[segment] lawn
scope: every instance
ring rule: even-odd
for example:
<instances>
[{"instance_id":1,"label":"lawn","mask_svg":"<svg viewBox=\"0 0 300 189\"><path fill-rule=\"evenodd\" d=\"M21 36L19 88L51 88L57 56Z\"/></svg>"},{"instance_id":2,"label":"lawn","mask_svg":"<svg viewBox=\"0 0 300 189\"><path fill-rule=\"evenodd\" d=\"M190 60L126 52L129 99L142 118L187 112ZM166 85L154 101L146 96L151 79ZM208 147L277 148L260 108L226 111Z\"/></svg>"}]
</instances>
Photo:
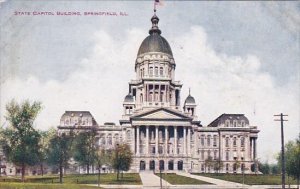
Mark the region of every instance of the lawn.
<instances>
[{"instance_id":1,"label":"lawn","mask_svg":"<svg viewBox=\"0 0 300 189\"><path fill-rule=\"evenodd\" d=\"M124 174L123 178L120 178L118 182L117 178L115 173L108 173L106 174L101 174L100 180L100 184L114 184L141 185L142 183L139 174L129 173ZM70 184L98 184L98 175L96 174L85 175L83 174L80 174L76 175L67 175L63 177L63 183ZM59 183L59 177L56 175L48 175L44 176L29 176L25 177L26 179L26 183L44 183L46 184ZM0 177L0 182L20 182L20 177Z\"/></svg>"},{"instance_id":2,"label":"lawn","mask_svg":"<svg viewBox=\"0 0 300 189\"><path fill-rule=\"evenodd\" d=\"M168 182L173 185L201 185L212 184L210 183L209 183L195 179L183 176L178 175L174 173L162 173L162 179L166 180ZM161 175L159 174L155 174L159 177Z\"/></svg>"},{"instance_id":3,"label":"lawn","mask_svg":"<svg viewBox=\"0 0 300 189\"><path fill-rule=\"evenodd\" d=\"M244 184L251 185L281 185L281 175L258 175L250 174L252 175L246 174L245 175L244 180ZM239 183L243 183L243 175L241 174L194 174L196 175L205 176L218 179L230 181ZM295 180L291 178L289 180L291 185L292 184L297 184L296 180ZM288 181L287 176L286 179L286 184L289 184Z\"/></svg>"},{"instance_id":4,"label":"lawn","mask_svg":"<svg viewBox=\"0 0 300 189\"><path fill-rule=\"evenodd\" d=\"M0 188L3 189L99 189L99 187L88 186L84 185L68 184L51 184L33 183L17 183L13 182L7 183L0 182Z\"/></svg>"}]
</instances>

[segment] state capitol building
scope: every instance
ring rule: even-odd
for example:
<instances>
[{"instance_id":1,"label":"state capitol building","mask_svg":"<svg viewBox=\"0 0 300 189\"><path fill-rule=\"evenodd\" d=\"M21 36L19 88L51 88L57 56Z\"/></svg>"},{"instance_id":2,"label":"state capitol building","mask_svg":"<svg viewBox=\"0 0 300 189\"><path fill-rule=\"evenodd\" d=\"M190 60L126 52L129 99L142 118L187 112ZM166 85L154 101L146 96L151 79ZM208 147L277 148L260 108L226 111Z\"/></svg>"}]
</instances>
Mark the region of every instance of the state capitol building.
<instances>
[{"instance_id":1,"label":"state capitol building","mask_svg":"<svg viewBox=\"0 0 300 189\"><path fill-rule=\"evenodd\" d=\"M175 73L176 63L170 46L167 40L161 36L161 31L158 26L159 18L155 15L151 18L152 26L148 35L141 44L138 50L135 66L136 78L129 82L129 93L124 97L123 108L123 114L119 125L112 123L104 123L104 125L99 125L89 111L66 111L60 119L59 132L64 132L74 128L83 131L90 128L96 128L98 133L97 138L97 144L100 149L112 149L117 144L122 143L126 143L130 146L134 156L130 172L139 172L145 170L155 170L195 172L216 172L213 168L207 167L205 162L208 160L222 162L221 173L241 173L243 169L247 173L251 173L255 171L255 165L256 159L258 130L256 126L251 126L247 117L243 114L222 114L206 126L202 125L197 115L196 108L196 100L190 93L186 98L183 105L180 104L181 98L181 91L182 85L179 81L175 81Z\"/></svg>"}]
</instances>

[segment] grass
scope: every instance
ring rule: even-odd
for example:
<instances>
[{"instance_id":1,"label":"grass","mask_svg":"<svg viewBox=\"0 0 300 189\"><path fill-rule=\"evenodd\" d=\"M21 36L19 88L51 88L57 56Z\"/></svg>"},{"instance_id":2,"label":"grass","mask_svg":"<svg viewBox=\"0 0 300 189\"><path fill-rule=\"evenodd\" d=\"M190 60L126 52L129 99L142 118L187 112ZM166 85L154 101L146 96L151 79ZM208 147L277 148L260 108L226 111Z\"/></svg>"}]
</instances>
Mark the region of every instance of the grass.
<instances>
[{"instance_id":1,"label":"grass","mask_svg":"<svg viewBox=\"0 0 300 189\"><path fill-rule=\"evenodd\" d=\"M118 182L117 178L115 173L108 173L106 174L101 174L100 179L100 184L125 185L141 185L142 183L139 174L132 173L128 173L124 174L123 178L120 178ZM80 174L76 175L67 175L63 177L63 183L68 184L98 184L98 176L97 174L93 174L87 175ZM29 176L25 177L26 179L25 183L41 183L46 184L59 183L59 177L56 175L48 175L44 176ZM5 182L20 182L20 177L2 177L0 180L3 182L5 178Z\"/></svg>"},{"instance_id":2,"label":"grass","mask_svg":"<svg viewBox=\"0 0 300 189\"><path fill-rule=\"evenodd\" d=\"M88 186L84 185L68 184L50 184L32 183L16 183L10 182L12 183L6 183L0 182L0 188L3 189L99 189L99 187Z\"/></svg>"},{"instance_id":3,"label":"grass","mask_svg":"<svg viewBox=\"0 0 300 189\"><path fill-rule=\"evenodd\" d=\"M162 173L162 179L166 180L168 182L173 185L201 185L212 184L199 180L183 176L178 175L174 173ZM155 174L158 176L161 174Z\"/></svg>"},{"instance_id":4,"label":"grass","mask_svg":"<svg viewBox=\"0 0 300 189\"><path fill-rule=\"evenodd\" d=\"M249 175L250 174L245 174L244 180L244 184L251 185L281 185L281 175L257 175L253 174ZM235 182L239 183L243 183L243 175L241 174L194 174L197 175L205 176L209 177L223 180ZM291 178L289 179L291 185L293 185L297 184L297 181ZM288 181L287 176L286 179L286 184L289 184Z\"/></svg>"}]
</instances>

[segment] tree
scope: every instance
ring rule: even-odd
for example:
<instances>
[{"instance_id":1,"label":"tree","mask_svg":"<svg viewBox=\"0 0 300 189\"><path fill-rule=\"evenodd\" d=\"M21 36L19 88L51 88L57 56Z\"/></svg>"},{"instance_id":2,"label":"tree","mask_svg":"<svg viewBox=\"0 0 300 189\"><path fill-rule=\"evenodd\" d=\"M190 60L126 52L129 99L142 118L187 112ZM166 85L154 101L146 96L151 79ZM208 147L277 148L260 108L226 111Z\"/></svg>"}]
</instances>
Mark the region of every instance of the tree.
<instances>
[{"instance_id":1,"label":"tree","mask_svg":"<svg viewBox=\"0 0 300 189\"><path fill-rule=\"evenodd\" d=\"M75 139L74 152L74 159L80 163L82 165L86 165L87 170L87 174L89 174L90 166L95 164L96 158L96 139L97 131L94 129L92 129L92 130L78 134Z\"/></svg>"},{"instance_id":2,"label":"tree","mask_svg":"<svg viewBox=\"0 0 300 189\"><path fill-rule=\"evenodd\" d=\"M297 180L297 184L299 189L300 171L300 133L299 136L295 141L289 141L286 145L285 143L285 148L286 166L286 171L288 175L288 176L292 176L293 178ZM279 154L277 158L278 165L279 169L282 165L281 164L281 154Z\"/></svg>"},{"instance_id":3,"label":"tree","mask_svg":"<svg viewBox=\"0 0 300 189\"><path fill-rule=\"evenodd\" d=\"M3 149L8 161L12 162L16 165L21 166L22 181L25 182L25 172L26 166L32 166L36 164L39 160L39 142L41 137L39 132L34 129L33 123L42 108L40 102L36 102L31 103L27 100L19 104L12 100L6 106L6 112L7 110L6 118L9 123L9 127L5 129L4 134L4 144Z\"/></svg>"},{"instance_id":4,"label":"tree","mask_svg":"<svg viewBox=\"0 0 300 189\"><path fill-rule=\"evenodd\" d=\"M263 163L259 162L258 167L259 167L259 171L263 173L264 174L270 174L270 166L268 162Z\"/></svg>"},{"instance_id":5,"label":"tree","mask_svg":"<svg viewBox=\"0 0 300 189\"><path fill-rule=\"evenodd\" d=\"M214 159L213 165L214 169L218 174L220 171L220 169L221 171L224 165L223 163L220 159L216 159L215 161Z\"/></svg>"},{"instance_id":6,"label":"tree","mask_svg":"<svg viewBox=\"0 0 300 189\"><path fill-rule=\"evenodd\" d=\"M275 175L280 174L280 169L278 165L276 164L271 164L270 167L271 174Z\"/></svg>"},{"instance_id":7,"label":"tree","mask_svg":"<svg viewBox=\"0 0 300 189\"><path fill-rule=\"evenodd\" d=\"M71 130L69 134L63 133L59 135L54 135L50 140L49 147L47 151L47 162L51 165L56 166L59 168L59 172L60 182L61 184L63 182L62 177L63 179L63 171L64 167L66 170L68 163L68 162L71 156L71 150L74 137L74 132Z\"/></svg>"},{"instance_id":8,"label":"tree","mask_svg":"<svg viewBox=\"0 0 300 189\"><path fill-rule=\"evenodd\" d=\"M42 177L44 173L44 165L47 160L48 156L47 151L49 149L50 141L56 134L56 130L53 128L51 128L47 131L39 131L41 136L40 145L40 147L39 152L40 150L39 157L39 161Z\"/></svg>"},{"instance_id":9,"label":"tree","mask_svg":"<svg viewBox=\"0 0 300 189\"><path fill-rule=\"evenodd\" d=\"M112 165L115 170L117 170L117 180L119 180L119 175L120 171L127 171L129 170L132 163L133 157L132 159L133 154L132 153L129 145L127 144L123 144L119 145L117 144L115 148L113 156ZM123 173L122 176L123 178Z\"/></svg>"},{"instance_id":10,"label":"tree","mask_svg":"<svg viewBox=\"0 0 300 189\"><path fill-rule=\"evenodd\" d=\"M237 172L241 165L241 162L240 161L236 159L234 165L233 164L235 173L237 173Z\"/></svg>"},{"instance_id":11,"label":"tree","mask_svg":"<svg viewBox=\"0 0 300 189\"><path fill-rule=\"evenodd\" d=\"M96 156L96 163L98 171L98 186L100 186L100 179L101 169L103 165L111 165L112 157L112 152L110 150L106 150L102 149L103 150L98 149Z\"/></svg>"},{"instance_id":12,"label":"tree","mask_svg":"<svg viewBox=\"0 0 300 189\"><path fill-rule=\"evenodd\" d=\"M210 167L211 169L214 165L214 164L213 160L211 156L209 156L205 161L204 166L205 164L205 171L206 173L206 169L207 167L210 171Z\"/></svg>"}]
</instances>

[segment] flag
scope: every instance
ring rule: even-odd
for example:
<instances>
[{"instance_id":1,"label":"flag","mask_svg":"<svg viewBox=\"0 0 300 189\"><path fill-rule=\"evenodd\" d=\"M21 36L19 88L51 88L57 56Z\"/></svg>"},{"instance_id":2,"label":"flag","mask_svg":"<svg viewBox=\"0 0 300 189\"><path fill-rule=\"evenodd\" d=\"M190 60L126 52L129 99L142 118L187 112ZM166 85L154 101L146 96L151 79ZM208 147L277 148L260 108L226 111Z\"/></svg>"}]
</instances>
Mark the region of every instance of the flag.
<instances>
[{"instance_id":1,"label":"flag","mask_svg":"<svg viewBox=\"0 0 300 189\"><path fill-rule=\"evenodd\" d=\"M156 6L158 5L162 6L163 5L163 1L162 3L163 0L154 0L154 10L156 13Z\"/></svg>"}]
</instances>

